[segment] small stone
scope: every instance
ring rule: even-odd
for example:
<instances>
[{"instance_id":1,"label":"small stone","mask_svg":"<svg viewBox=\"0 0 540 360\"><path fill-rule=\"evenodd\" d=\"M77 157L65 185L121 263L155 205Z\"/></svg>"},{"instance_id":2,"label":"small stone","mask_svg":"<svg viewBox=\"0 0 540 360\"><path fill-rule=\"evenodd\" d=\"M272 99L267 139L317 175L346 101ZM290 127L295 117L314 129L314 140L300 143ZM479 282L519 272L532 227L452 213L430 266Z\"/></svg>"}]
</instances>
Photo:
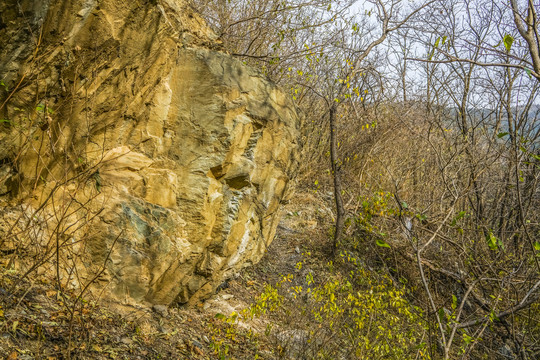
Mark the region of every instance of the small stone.
<instances>
[{"instance_id":1,"label":"small stone","mask_svg":"<svg viewBox=\"0 0 540 360\"><path fill-rule=\"evenodd\" d=\"M165 326L158 326L158 329L161 334L167 334L171 333L171 332L170 328L164 325Z\"/></svg>"},{"instance_id":2,"label":"small stone","mask_svg":"<svg viewBox=\"0 0 540 360\"><path fill-rule=\"evenodd\" d=\"M209 338L205 335L202 336L202 337L205 342L208 343L210 342Z\"/></svg>"},{"instance_id":3,"label":"small stone","mask_svg":"<svg viewBox=\"0 0 540 360\"><path fill-rule=\"evenodd\" d=\"M298 246L295 247L295 252L298 254L300 254L300 250Z\"/></svg>"},{"instance_id":4,"label":"small stone","mask_svg":"<svg viewBox=\"0 0 540 360\"><path fill-rule=\"evenodd\" d=\"M129 339L131 338L125 337L121 339L121 342L126 345L131 345L133 342L133 340Z\"/></svg>"},{"instance_id":5,"label":"small stone","mask_svg":"<svg viewBox=\"0 0 540 360\"><path fill-rule=\"evenodd\" d=\"M154 304L153 309L155 312L163 317L167 317L168 315L168 307L165 305L155 305Z\"/></svg>"},{"instance_id":6,"label":"small stone","mask_svg":"<svg viewBox=\"0 0 540 360\"><path fill-rule=\"evenodd\" d=\"M221 297L222 300L228 300L233 298L235 296L231 294L223 294Z\"/></svg>"}]
</instances>

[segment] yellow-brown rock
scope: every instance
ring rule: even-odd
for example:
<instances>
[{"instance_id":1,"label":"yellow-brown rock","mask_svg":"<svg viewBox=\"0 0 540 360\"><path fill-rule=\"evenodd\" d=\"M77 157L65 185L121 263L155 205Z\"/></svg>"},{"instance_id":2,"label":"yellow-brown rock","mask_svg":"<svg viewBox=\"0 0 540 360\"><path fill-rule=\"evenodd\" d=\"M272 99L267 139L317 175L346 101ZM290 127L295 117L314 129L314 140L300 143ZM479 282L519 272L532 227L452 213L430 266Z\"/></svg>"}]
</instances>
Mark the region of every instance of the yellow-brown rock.
<instances>
[{"instance_id":1,"label":"yellow-brown rock","mask_svg":"<svg viewBox=\"0 0 540 360\"><path fill-rule=\"evenodd\" d=\"M245 266L258 261L273 238L279 218L279 208L297 164L299 117L287 96L263 76L220 50L218 39L181 0L133 1L111 0L5 0L0 5L0 130L0 189L2 246L19 255L15 262L19 268L56 270L55 251L60 251L57 277L62 285L83 288L88 283L93 294L130 303L164 304L194 302L209 295L224 279Z\"/></svg>"}]
</instances>

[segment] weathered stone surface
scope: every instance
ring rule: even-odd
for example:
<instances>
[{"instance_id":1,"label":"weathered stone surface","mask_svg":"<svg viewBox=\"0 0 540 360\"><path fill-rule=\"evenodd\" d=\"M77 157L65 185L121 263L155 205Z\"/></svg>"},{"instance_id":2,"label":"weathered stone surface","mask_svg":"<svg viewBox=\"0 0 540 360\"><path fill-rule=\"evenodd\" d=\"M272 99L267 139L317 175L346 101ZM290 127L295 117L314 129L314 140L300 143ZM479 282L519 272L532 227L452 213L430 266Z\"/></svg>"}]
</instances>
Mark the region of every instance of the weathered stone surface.
<instances>
[{"instance_id":1,"label":"weathered stone surface","mask_svg":"<svg viewBox=\"0 0 540 360\"><path fill-rule=\"evenodd\" d=\"M138 1L56 0L22 1L8 0L0 4L0 77L5 85L0 92L0 164L0 200L5 205L2 215L4 243L13 245L13 229L19 229L18 247L32 244L33 253L54 253L55 243L61 243L62 281L76 287L92 281L93 292L121 301L160 304L194 302L209 295L224 279L243 267L259 260L274 236L279 218L279 206L297 165L299 117L292 103L283 92L257 72L220 51L217 38L181 0ZM38 222L43 230L37 235L29 235L23 232ZM31 266L30 262L20 260L20 267ZM39 268L46 267L49 260L45 259Z\"/></svg>"}]
</instances>

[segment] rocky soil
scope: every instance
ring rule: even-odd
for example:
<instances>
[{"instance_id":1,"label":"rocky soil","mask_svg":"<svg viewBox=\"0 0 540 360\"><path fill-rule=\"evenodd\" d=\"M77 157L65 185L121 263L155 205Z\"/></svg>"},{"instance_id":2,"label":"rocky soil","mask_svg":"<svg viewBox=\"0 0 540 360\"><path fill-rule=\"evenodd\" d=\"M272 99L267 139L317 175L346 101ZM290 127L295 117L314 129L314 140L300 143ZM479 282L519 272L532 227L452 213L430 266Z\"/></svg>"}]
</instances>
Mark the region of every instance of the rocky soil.
<instances>
[{"instance_id":1,"label":"rocky soil","mask_svg":"<svg viewBox=\"0 0 540 360\"><path fill-rule=\"evenodd\" d=\"M44 283L22 280L19 273L3 270L0 276L0 356L9 359L65 359L69 357L76 359L208 359L224 358L241 359L255 358L266 359L287 358L284 348L291 342L291 335L280 331L280 320L265 315L243 323L238 327L253 331L253 336L249 336L243 331L232 339L226 338L227 325L218 314L228 316L234 312L239 313L255 301L257 296L263 292L266 284L276 284L285 274L294 274L290 287L307 272L325 262L328 255L328 240L325 234L331 215L317 195L308 193L295 196L285 208L286 213L279 226L276 238L258 264L244 270L221 284L215 294L210 299L188 306L166 306L158 305L148 308L107 303L92 302L77 298L77 293L58 293L53 283ZM225 339L229 346L227 354L223 354L223 346L219 347L219 339ZM269 324L273 327L272 336L264 335ZM301 271L295 265L300 261L305 262ZM308 260L303 256L307 252L311 253Z\"/></svg>"}]
</instances>

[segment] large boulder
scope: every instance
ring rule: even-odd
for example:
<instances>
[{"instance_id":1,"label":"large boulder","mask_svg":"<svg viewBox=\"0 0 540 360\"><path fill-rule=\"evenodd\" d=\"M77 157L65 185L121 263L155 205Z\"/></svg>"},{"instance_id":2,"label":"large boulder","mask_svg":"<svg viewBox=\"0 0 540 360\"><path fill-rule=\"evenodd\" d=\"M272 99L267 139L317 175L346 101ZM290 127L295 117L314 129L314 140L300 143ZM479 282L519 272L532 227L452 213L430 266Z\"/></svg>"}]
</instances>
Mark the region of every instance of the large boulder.
<instances>
[{"instance_id":1,"label":"large boulder","mask_svg":"<svg viewBox=\"0 0 540 360\"><path fill-rule=\"evenodd\" d=\"M8 263L21 269L55 276L62 286L78 287L107 298L134 303L162 304L195 302L209 295L222 281L243 267L258 261L273 238L280 217L279 209L297 165L300 118L291 100L266 77L220 50L219 40L181 0L134 1L112 0L4 0L0 5L0 207L0 250L13 255Z\"/></svg>"}]
</instances>

